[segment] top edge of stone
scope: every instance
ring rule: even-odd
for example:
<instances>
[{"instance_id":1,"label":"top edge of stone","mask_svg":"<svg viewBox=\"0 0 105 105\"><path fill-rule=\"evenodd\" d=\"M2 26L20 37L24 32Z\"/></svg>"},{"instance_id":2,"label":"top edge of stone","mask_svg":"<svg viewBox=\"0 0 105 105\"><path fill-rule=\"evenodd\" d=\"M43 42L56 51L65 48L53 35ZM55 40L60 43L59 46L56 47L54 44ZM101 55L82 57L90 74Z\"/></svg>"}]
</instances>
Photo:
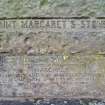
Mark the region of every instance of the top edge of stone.
<instances>
[{"instance_id":1,"label":"top edge of stone","mask_svg":"<svg viewBox=\"0 0 105 105\"><path fill-rule=\"evenodd\" d=\"M98 16L104 17L105 15L105 7L104 9L105 1L103 0L61 0L63 1L59 0L16 0L18 1L14 0L0 0L0 18L3 17L11 18L14 17L79 17L83 16L94 17L100 17Z\"/></svg>"}]
</instances>

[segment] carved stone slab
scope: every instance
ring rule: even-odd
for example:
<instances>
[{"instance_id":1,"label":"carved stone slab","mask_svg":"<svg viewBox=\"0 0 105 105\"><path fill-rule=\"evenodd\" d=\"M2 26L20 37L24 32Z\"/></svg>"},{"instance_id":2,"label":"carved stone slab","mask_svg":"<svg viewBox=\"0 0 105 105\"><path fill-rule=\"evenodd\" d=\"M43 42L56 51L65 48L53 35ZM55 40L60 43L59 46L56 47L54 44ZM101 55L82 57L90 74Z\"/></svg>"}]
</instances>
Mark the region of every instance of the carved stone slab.
<instances>
[{"instance_id":1,"label":"carved stone slab","mask_svg":"<svg viewBox=\"0 0 105 105\"><path fill-rule=\"evenodd\" d=\"M0 22L0 99L10 99L43 98L70 98L68 99L75 98L99 98L104 99L105 97L105 39L105 30L104 32L105 26L105 19L95 19L64 18L60 19L56 18L56 19L52 18L46 19L48 18L40 19L42 18L25 19L19 18L21 19L1 19Z\"/></svg>"},{"instance_id":2,"label":"carved stone slab","mask_svg":"<svg viewBox=\"0 0 105 105\"><path fill-rule=\"evenodd\" d=\"M105 97L105 62L105 58L101 56L97 56L97 57L93 55L85 56L72 56L68 58L67 57L66 61L64 56L56 55L50 55L46 56L1 56L0 59L0 98L14 99L35 98L85 98L95 98L104 99Z\"/></svg>"},{"instance_id":3,"label":"carved stone slab","mask_svg":"<svg viewBox=\"0 0 105 105\"><path fill-rule=\"evenodd\" d=\"M2 53L6 53L14 55L19 54L35 55L40 54L63 54L65 53L70 54L74 54L78 53L83 54L104 54L105 52L105 30L104 32L105 26L105 19L76 19L68 18L58 19L40 19L34 18L36 19L14 19L4 20L0 20L0 52Z\"/></svg>"},{"instance_id":4,"label":"carved stone slab","mask_svg":"<svg viewBox=\"0 0 105 105\"><path fill-rule=\"evenodd\" d=\"M89 105L104 105L105 101L101 101L105 99L105 1L103 0L0 0L0 101L0 105ZM11 101L6 101L7 100L13 100ZM1 100L6 100L2 102ZM31 101L28 101L29 98ZM34 99L34 103L32 100Z\"/></svg>"}]
</instances>

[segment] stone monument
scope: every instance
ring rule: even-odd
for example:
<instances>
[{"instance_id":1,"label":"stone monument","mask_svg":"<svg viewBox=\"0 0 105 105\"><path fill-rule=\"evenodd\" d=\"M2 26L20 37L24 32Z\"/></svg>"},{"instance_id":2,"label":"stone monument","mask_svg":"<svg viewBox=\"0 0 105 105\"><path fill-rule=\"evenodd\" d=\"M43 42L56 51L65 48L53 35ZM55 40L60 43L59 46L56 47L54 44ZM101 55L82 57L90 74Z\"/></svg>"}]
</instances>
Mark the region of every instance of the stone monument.
<instances>
[{"instance_id":1,"label":"stone monument","mask_svg":"<svg viewBox=\"0 0 105 105\"><path fill-rule=\"evenodd\" d=\"M0 98L1 102L0 103L4 105L6 101L10 105L20 104L37 105L50 105L73 105L104 105L105 93L105 6L105 0L42 0L1 0L0 3Z\"/></svg>"}]
</instances>

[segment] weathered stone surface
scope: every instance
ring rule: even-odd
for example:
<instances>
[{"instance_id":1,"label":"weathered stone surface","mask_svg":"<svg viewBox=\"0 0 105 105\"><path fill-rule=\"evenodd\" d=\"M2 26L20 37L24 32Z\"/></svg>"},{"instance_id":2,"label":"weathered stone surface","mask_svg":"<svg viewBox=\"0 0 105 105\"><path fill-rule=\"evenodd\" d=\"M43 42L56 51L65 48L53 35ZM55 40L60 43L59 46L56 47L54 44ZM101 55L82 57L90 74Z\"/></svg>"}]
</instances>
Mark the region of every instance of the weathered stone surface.
<instances>
[{"instance_id":1,"label":"weathered stone surface","mask_svg":"<svg viewBox=\"0 0 105 105\"><path fill-rule=\"evenodd\" d=\"M105 74L104 76L105 70L105 44L104 19L15 19L9 20L0 20L0 54L1 52L0 61L0 71L1 69L0 78L0 98L20 98L36 98L40 97L41 98L45 97L50 98L100 98L105 99Z\"/></svg>"},{"instance_id":2,"label":"weathered stone surface","mask_svg":"<svg viewBox=\"0 0 105 105\"><path fill-rule=\"evenodd\" d=\"M95 98L104 99L105 97L105 88L104 90L105 84L105 58L102 56L88 55L90 56L69 56L69 57L65 59L65 56L54 55L50 55L48 56L1 56L0 59L0 86L0 97L10 98L13 97L18 99L19 97L26 98L44 98L42 97L49 98L70 98L68 99L75 98Z\"/></svg>"},{"instance_id":3,"label":"weathered stone surface","mask_svg":"<svg viewBox=\"0 0 105 105\"><path fill-rule=\"evenodd\" d=\"M104 9L105 1L103 0L57 0L0 0L0 99L9 100L13 100L17 99L21 100L25 99L44 98L60 98L64 98L68 99L77 98L77 99L84 98L98 98L105 99L105 37L105 19L70 19L71 15L73 17L79 16L80 17L86 16L91 17L101 17L105 16L105 7ZM96 101L85 104L82 100L73 102L77 105L81 104L97 105L104 105L104 102ZM36 103L29 102L25 103L26 104L36 105L49 104L53 105L53 102L45 103L47 102L37 100ZM71 105L74 104L70 101L64 101L64 103L61 102L60 105L65 104ZM58 105L57 101L55 100L55 104ZM12 105L16 104L15 101L12 103ZM6 16L6 20L2 19ZM24 103L19 102L19 104L24 104ZM56 19L52 18L51 17L56 17ZM49 17L49 19L43 17ZM4 104L1 101L0 104ZM29 19L31 17L34 19Z\"/></svg>"},{"instance_id":4,"label":"weathered stone surface","mask_svg":"<svg viewBox=\"0 0 105 105\"><path fill-rule=\"evenodd\" d=\"M65 17L72 16L92 16L90 17L96 16L94 17L99 16L105 16L105 1L103 0L16 0L18 1L14 0L0 0L0 17L23 17L27 16L31 17L35 16L39 17L37 16L46 16L44 17L48 16L52 17L56 16L60 17L59 16Z\"/></svg>"},{"instance_id":5,"label":"weathered stone surface","mask_svg":"<svg viewBox=\"0 0 105 105\"><path fill-rule=\"evenodd\" d=\"M48 99L50 100L46 99L37 99L33 101L27 101L29 100L25 101L0 101L0 104L3 105L104 105L105 103L105 101L101 100L92 99L82 100L84 99L77 100L71 99L73 100L61 99L50 99L52 100Z\"/></svg>"},{"instance_id":6,"label":"weathered stone surface","mask_svg":"<svg viewBox=\"0 0 105 105\"><path fill-rule=\"evenodd\" d=\"M25 101L20 102L22 101L0 101L0 104L3 105L104 105L105 103L104 101L100 100L92 99L94 100L89 99L85 100L80 99L82 100L74 100L60 99L52 99L50 100L46 99L48 100L44 99L39 99L32 101L27 101L29 100Z\"/></svg>"},{"instance_id":7,"label":"weathered stone surface","mask_svg":"<svg viewBox=\"0 0 105 105\"><path fill-rule=\"evenodd\" d=\"M55 54L100 54L105 54L105 30L104 32L105 26L104 24L105 20L103 19L22 19L14 20L16 19L12 20L0 20L0 45L0 53L7 53L11 55L23 54L31 55L35 55L40 54L38 55Z\"/></svg>"}]
</instances>

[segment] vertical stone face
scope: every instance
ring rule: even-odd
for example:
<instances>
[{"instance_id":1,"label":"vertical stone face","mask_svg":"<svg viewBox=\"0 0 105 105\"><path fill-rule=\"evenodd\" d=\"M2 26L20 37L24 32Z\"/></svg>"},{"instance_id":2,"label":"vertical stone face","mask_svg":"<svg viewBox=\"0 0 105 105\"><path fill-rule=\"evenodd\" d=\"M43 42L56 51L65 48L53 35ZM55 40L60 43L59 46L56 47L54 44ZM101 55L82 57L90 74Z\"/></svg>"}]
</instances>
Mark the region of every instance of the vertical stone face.
<instances>
[{"instance_id":1,"label":"vertical stone face","mask_svg":"<svg viewBox=\"0 0 105 105\"><path fill-rule=\"evenodd\" d=\"M18 104L41 105L46 105L50 104L53 105L57 104L64 105L82 105L86 104L93 105L105 105L104 101L96 100L90 100L93 99L105 99L105 37L105 21L104 17L105 13L105 4L104 0L42 0L0 0L0 100L12 100L14 102L10 101L0 102L1 104L5 104L6 102L10 105ZM36 102L20 102L23 101L26 99L34 100ZM79 100L69 100L74 98ZM14 100L19 100L18 102ZM84 98L81 100L79 99Z\"/></svg>"},{"instance_id":2,"label":"vertical stone face","mask_svg":"<svg viewBox=\"0 0 105 105\"><path fill-rule=\"evenodd\" d=\"M105 95L104 84L105 76L104 71L105 73L105 67L103 62L105 62L105 58L101 57L91 56L72 56L68 59L64 60L64 56L50 55L48 56L4 56L5 60L2 66L0 78L0 83L2 87L0 89L1 93L0 95L1 99L3 97L8 98L13 97L17 99L20 97L25 98L36 98L40 97L55 98L94 98L98 97L103 99Z\"/></svg>"},{"instance_id":3,"label":"vertical stone face","mask_svg":"<svg viewBox=\"0 0 105 105\"><path fill-rule=\"evenodd\" d=\"M72 55L70 54L104 54L105 50L104 51L105 47L105 38L104 33L105 35L104 28L104 19L72 19L68 18L70 19L17 19L11 20L13 19L7 20L1 20L0 23L1 21L0 28L1 26L0 33L0 52L2 53L6 53L10 55L18 55L16 54L23 55L25 54L30 55L34 55L59 54L64 54L64 53Z\"/></svg>"}]
</instances>

